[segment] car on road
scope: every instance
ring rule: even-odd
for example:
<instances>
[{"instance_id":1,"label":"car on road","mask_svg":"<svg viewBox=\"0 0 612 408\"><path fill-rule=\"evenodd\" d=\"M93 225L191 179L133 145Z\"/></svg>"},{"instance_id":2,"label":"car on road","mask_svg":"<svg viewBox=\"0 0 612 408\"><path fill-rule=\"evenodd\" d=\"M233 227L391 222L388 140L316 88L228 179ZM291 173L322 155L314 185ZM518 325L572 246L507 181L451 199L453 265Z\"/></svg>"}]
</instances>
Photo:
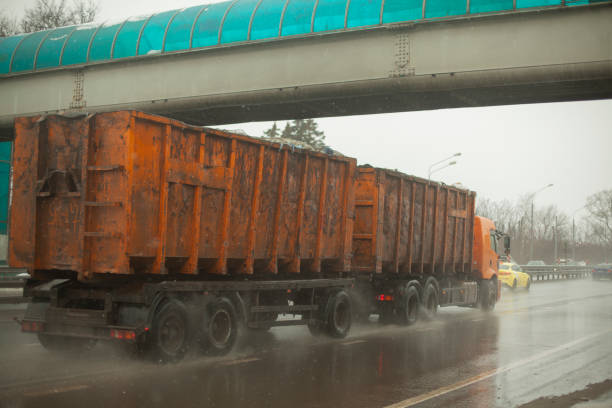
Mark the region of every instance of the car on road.
<instances>
[{"instance_id":1,"label":"car on road","mask_svg":"<svg viewBox=\"0 0 612 408\"><path fill-rule=\"evenodd\" d=\"M499 278L502 284L512 289L523 288L529 290L531 284L531 280L530 276L522 271L520 265L513 263L509 263L505 262L500 264L499 269Z\"/></svg>"},{"instance_id":2,"label":"car on road","mask_svg":"<svg viewBox=\"0 0 612 408\"><path fill-rule=\"evenodd\" d=\"M608 279L612 279L612 264L600 264L596 266L595 266L593 270L592 271L592 276L593 280Z\"/></svg>"},{"instance_id":3,"label":"car on road","mask_svg":"<svg viewBox=\"0 0 612 408\"><path fill-rule=\"evenodd\" d=\"M546 266L546 263L544 261L540 260L530 260L527 264L527 266Z\"/></svg>"}]
</instances>

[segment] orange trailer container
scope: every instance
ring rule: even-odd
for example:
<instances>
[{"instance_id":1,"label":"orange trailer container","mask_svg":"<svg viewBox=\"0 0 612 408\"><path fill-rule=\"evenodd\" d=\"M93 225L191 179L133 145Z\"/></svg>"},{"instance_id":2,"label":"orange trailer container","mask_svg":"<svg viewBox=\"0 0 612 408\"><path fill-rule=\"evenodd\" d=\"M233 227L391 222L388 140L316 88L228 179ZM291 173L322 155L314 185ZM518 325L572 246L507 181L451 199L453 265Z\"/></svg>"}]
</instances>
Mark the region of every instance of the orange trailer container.
<instances>
[{"instance_id":1,"label":"orange trailer container","mask_svg":"<svg viewBox=\"0 0 612 408\"><path fill-rule=\"evenodd\" d=\"M439 277L471 272L475 193L393 171L369 167L358 167L355 191L355 214L352 269L357 273L369 273L397 275L423 276L429 274Z\"/></svg>"},{"instance_id":2,"label":"orange trailer container","mask_svg":"<svg viewBox=\"0 0 612 408\"><path fill-rule=\"evenodd\" d=\"M57 116L16 119L9 259L11 266L28 268L35 278L47 280L55 276L76 276L83 281L106 275L162 274L203 275L252 275L295 274L320 276L323 272L342 273L350 270L355 159L325 155L218 130L190 126L177 121L132 111L126 111L76 118Z\"/></svg>"}]
</instances>

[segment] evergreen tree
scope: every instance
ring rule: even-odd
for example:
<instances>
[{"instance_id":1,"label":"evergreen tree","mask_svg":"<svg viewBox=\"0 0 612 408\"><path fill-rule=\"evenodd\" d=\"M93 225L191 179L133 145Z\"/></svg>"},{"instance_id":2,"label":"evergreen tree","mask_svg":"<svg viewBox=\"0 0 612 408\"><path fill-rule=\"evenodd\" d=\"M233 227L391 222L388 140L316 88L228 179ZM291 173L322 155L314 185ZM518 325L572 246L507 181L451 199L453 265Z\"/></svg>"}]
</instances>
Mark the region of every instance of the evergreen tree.
<instances>
[{"instance_id":1,"label":"evergreen tree","mask_svg":"<svg viewBox=\"0 0 612 408\"><path fill-rule=\"evenodd\" d=\"M318 129L318 125L314 119L298 119L287 123L280 136L281 138L296 140L307 144L315 148L320 149L326 146L324 142L325 138L324 132ZM278 136L278 129L276 123L274 123L273 127L264 132L265 137L279 137L277 136L269 136L273 134Z\"/></svg>"},{"instance_id":2,"label":"evergreen tree","mask_svg":"<svg viewBox=\"0 0 612 408\"><path fill-rule=\"evenodd\" d=\"M269 130L264 131L264 137L271 138L278 138L280 135L280 133L277 125L275 121L273 125Z\"/></svg>"}]
</instances>

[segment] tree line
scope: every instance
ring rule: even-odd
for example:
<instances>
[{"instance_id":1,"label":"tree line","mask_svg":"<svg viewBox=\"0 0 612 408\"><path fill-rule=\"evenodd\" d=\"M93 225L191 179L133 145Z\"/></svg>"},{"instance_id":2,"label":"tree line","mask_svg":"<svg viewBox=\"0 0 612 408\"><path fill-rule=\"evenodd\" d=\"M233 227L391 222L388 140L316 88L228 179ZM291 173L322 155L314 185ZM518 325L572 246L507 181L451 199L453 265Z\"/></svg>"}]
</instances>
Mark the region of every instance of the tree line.
<instances>
[{"instance_id":1,"label":"tree line","mask_svg":"<svg viewBox=\"0 0 612 408\"><path fill-rule=\"evenodd\" d=\"M94 20L98 11L98 4L93 0L75 0L70 4L65 0L37 0L33 6L25 9L23 18L19 19L8 15L4 12L0 10L0 37L4 37L14 35L20 33L27 33L72 25L88 23Z\"/></svg>"},{"instance_id":2,"label":"tree line","mask_svg":"<svg viewBox=\"0 0 612 408\"><path fill-rule=\"evenodd\" d=\"M532 215L533 194L526 194L514 202L507 200L496 201L486 198L478 199L476 214L493 220L498 229L510 235L512 242L512 256L518 263L525 263L531 260L543 260L548 264L564 259L572 258L576 261L585 261L591 264L603 262L612 262L612 189L601 191L588 197L584 205L573 214L567 214L554 205L542 206L534 206Z\"/></svg>"}]
</instances>

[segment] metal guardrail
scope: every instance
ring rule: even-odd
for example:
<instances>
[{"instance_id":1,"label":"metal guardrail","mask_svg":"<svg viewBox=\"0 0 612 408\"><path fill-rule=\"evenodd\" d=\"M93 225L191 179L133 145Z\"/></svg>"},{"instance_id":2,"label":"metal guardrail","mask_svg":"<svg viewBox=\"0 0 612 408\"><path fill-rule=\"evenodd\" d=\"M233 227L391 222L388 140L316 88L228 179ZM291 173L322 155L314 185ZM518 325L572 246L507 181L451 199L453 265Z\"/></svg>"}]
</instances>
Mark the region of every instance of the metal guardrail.
<instances>
[{"instance_id":1,"label":"metal guardrail","mask_svg":"<svg viewBox=\"0 0 612 408\"><path fill-rule=\"evenodd\" d=\"M0 289L19 289L23 288L25 284L25 280L18 277L26 271L23 269L0 267ZM29 302L29 299L19 295L15 296L15 291L8 291L8 293L0 293L0 304L17 304Z\"/></svg>"},{"instance_id":2,"label":"metal guardrail","mask_svg":"<svg viewBox=\"0 0 612 408\"><path fill-rule=\"evenodd\" d=\"M525 273L529 274L533 282L549 280L585 279L591 276L592 267L588 266L561 266L557 265L543 266L529 266L525 265L520 267Z\"/></svg>"},{"instance_id":3,"label":"metal guardrail","mask_svg":"<svg viewBox=\"0 0 612 408\"><path fill-rule=\"evenodd\" d=\"M10 281L19 280L18 275L22 274L27 272L26 269L18 268L12 268L4 266L5 267L0 267L0 284L5 281Z\"/></svg>"}]
</instances>

